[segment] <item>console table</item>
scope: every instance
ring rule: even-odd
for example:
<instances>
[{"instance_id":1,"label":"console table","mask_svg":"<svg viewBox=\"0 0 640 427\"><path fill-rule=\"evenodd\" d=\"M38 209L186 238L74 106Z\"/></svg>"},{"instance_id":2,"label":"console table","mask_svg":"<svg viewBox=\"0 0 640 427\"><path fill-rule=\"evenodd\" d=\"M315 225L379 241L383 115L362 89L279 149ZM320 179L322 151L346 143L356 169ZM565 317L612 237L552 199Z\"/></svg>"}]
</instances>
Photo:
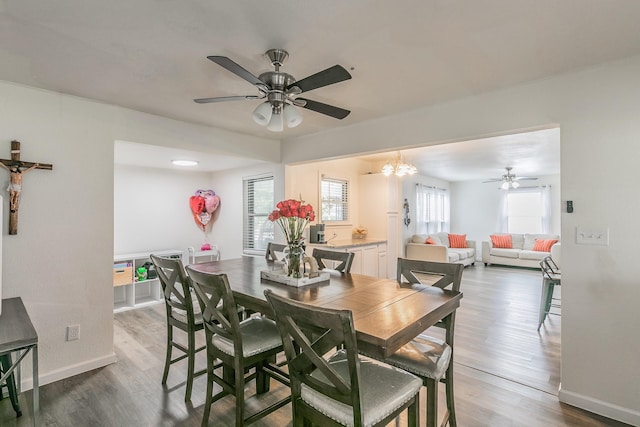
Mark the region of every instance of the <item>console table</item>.
<instances>
[{"instance_id":1,"label":"console table","mask_svg":"<svg viewBox=\"0 0 640 427\"><path fill-rule=\"evenodd\" d=\"M31 351L32 355L33 383L33 418L34 426L39 426L39 395L38 372L38 336L33 326L23 303L20 297L12 298L2 299L2 310L0 316L0 356L9 356L9 361L12 353L18 353L16 359L0 378L0 384L8 379L13 372L20 364L26 355Z\"/></svg>"}]
</instances>

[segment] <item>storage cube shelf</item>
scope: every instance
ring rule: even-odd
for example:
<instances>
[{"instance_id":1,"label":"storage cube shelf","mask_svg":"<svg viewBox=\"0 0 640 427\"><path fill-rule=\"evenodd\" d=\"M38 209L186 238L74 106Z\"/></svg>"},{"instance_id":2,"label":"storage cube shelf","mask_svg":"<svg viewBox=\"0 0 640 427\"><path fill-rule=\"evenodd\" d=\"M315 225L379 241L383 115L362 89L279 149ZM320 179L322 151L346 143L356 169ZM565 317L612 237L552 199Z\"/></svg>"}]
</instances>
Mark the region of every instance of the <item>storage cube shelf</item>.
<instances>
[{"instance_id":1,"label":"storage cube shelf","mask_svg":"<svg viewBox=\"0 0 640 427\"><path fill-rule=\"evenodd\" d=\"M159 279L155 278L138 281L136 277L136 272L138 268L150 261L150 254L172 258L182 259L183 252L178 250L164 250L142 253L118 255L114 256L114 271L113 276L114 298L114 312L123 311L161 302L163 299L163 295Z\"/></svg>"}]
</instances>

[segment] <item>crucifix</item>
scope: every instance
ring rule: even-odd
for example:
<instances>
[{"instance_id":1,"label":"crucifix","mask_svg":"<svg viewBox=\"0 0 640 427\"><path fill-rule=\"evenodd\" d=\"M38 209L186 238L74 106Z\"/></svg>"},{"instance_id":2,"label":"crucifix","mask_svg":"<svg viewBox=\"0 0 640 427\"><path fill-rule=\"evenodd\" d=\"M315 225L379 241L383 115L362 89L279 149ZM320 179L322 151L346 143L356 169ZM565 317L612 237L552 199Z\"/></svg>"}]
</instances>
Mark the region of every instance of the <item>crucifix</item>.
<instances>
[{"instance_id":1,"label":"crucifix","mask_svg":"<svg viewBox=\"0 0 640 427\"><path fill-rule=\"evenodd\" d=\"M10 182L7 189L10 195L9 235L17 235L18 213L20 198L22 187L22 176L34 169L41 169L52 170L52 164L26 162L20 160L20 142L15 140L11 142L11 159L0 159L0 166L10 172Z\"/></svg>"}]
</instances>

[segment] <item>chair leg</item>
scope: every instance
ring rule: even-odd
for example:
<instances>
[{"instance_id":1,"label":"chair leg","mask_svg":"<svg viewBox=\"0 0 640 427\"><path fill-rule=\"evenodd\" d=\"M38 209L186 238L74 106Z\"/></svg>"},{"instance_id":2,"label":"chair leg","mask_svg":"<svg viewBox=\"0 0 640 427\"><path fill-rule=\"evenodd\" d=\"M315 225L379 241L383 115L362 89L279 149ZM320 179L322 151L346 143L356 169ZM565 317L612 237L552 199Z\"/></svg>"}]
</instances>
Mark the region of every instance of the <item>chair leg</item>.
<instances>
[{"instance_id":1,"label":"chair leg","mask_svg":"<svg viewBox=\"0 0 640 427\"><path fill-rule=\"evenodd\" d=\"M236 421L235 423L236 427L242 427L244 424L244 385L245 387L244 369L235 369L235 395L236 403L235 401L236 411Z\"/></svg>"},{"instance_id":2,"label":"chair leg","mask_svg":"<svg viewBox=\"0 0 640 427\"><path fill-rule=\"evenodd\" d=\"M264 371L263 366L268 362L265 360L256 365L256 394L263 394L269 391L270 387L270 381L271 377ZM275 356L269 360L273 363L275 363Z\"/></svg>"},{"instance_id":3,"label":"chair leg","mask_svg":"<svg viewBox=\"0 0 640 427\"><path fill-rule=\"evenodd\" d=\"M171 361L173 345L173 327L167 323L167 343L165 363L164 371L162 380L162 384L165 385L167 380Z\"/></svg>"},{"instance_id":4,"label":"chair leg","mask_svg":"<svg viewBox=\"0 0 640 427\"><path fill-rule=\"evenodd\" d=\"M207 387L203 418L202 423L202 427L207 427L212 403L214 382L213 376L214 372L213 371L213 362L208 361L207 372Z\"/></svg>"},{"instance_id":5,"label":"chair leg","mask_svg":"<svg viewBox=\"0 0 640 427\"><path fill-rule=\"evenodd\" d=\"M188 343L187 347L188 353L187 357L188 361L187 378L185 396L185 401L190 401L191 397L195 370L195 333L191 328L187 333L188 337Z\"/></svg>"},{"instance_id":6,"label":"chair leg","mask_svg":"<svg viewBox=\"0 0 640 427\"><path fill-rule=\"evenodd\" d=\"M427 393L426 400L426 423L427 427L436 427L438 420L437 412L438 404L438 382L432 379L427 378L425 384Z\"/></svg>"},{"instance_id":7,"label":"chair leg","mask_svg":"<svg viewBox=\"0 0 640 427\"><path fill-rule=\"evenodd\" d=\"M538 330L539 330L545 319L548 312L548 308L547 304L549 300L549 295L550 281L543 279L542 289L541 296L539 312L539 321Z\"/></svg>"},{"instance_id":8,"label":"chair leg","mask_svg":"<svg viewBox=\"0 0 640 427\"><path fill-rule=\"evenodd\" d=\"M453 362L452 360L446 372L444 381L445 385L447 413L449 427L457 427L454 399Z\"/></svg>"},{"instance_id":9,"label":"chair leg","mask_svg":"<svg viewBox=\"0 0 640 427\"><path fill-rule=\"evenodd\" d=\"M414 401L408 408L408 420L407 425L410 427L418 427L420 418L419 415L419 392L415 397Z\"/></svg>"}]
</instances>

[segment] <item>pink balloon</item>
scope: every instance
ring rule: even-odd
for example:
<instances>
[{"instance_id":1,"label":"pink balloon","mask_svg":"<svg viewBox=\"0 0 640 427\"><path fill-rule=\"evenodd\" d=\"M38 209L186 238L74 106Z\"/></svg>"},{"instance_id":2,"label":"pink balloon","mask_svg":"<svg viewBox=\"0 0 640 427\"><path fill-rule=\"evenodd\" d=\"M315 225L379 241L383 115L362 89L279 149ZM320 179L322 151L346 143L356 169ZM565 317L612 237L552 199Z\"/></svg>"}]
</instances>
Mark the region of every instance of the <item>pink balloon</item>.
<instances>
[{"instance_id":1,"label":"pink balloon","mask_svg":"<svg viewBox=\"0 0 640 427\"><path fill-rule=\"evenodd\" d=\"M209 196L205 195L205 208L208 213L211 214L218 208L220 203L220 199L219 196L215 195Z\"/></svg>"}]
</instances>

